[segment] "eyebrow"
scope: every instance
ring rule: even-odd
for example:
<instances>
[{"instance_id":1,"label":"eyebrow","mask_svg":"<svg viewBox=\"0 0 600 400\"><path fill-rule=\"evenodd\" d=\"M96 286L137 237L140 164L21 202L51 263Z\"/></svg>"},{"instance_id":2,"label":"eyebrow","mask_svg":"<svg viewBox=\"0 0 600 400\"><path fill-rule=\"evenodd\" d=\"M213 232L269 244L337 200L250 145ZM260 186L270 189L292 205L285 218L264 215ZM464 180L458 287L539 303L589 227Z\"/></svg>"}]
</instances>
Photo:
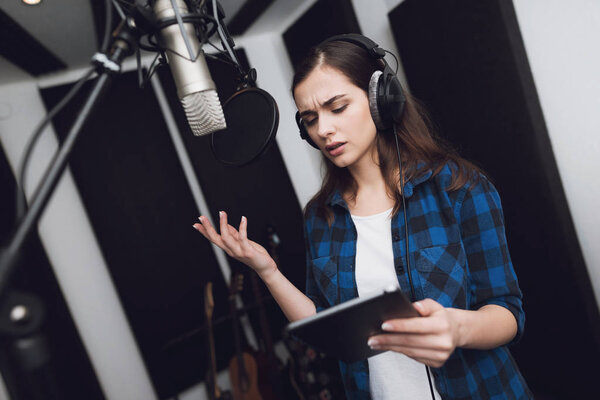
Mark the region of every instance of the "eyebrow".
<instances>
[{"instance_id":1,"label":"eyebrow","mask_svg":"<svg viewBox=\"0 0 600 400\"><path fill-rule=\"evenodd\" d=\"M330 105L337 100L347 95L345 94L341 94L334 96L327 100L321 105L324 107L328 106ZM314 114L317 112L313 110L307 110L300 113L300 115L301 117L307 115Z\"/></svg>"}]
</instances>

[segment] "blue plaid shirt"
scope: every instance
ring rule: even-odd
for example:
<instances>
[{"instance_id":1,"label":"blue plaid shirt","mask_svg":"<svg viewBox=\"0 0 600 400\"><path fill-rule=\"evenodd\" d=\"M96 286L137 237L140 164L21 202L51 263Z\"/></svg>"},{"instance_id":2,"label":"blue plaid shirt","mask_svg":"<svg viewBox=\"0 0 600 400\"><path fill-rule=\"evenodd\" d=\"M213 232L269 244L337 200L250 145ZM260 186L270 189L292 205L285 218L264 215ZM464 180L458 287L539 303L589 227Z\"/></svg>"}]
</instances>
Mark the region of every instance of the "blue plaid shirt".
<instances>
[{"instance_id":1,"label":"blue plaid shirt","mask_svg":"<svg viewBox=\"0 0 600 400\"><path fill-rule=\"evenodd\" d=\"M501 305L511 311L517 320L518 332L513 342L517 341L523 333L525 319L522 304L522 296L511 261L506 242L500 198L494 186L483 176L469 189L469 185L450 193L444 189L450 185L451 171L448 164L435 176L430 171L406 183L405 191L409 230L410 266L416 300L431 298L445 307L475 310L487 304ZM314 207L307 210L305 221L305 236L307 244L307 275L306 294L316 304L317 312L341 302L358 297L354 271L357 233L347 206L340 193L336 192L327 203L335 217L331 225L323 218L318 216ZM437 389L444 399L525 399L533 397L506 345L490 350L477 350L457 348L441 368L431 368ZM364 360L354 363L340 362L340 369L348 399L370 399L368 362ZM404 214L400 212L392 218L391 230L395 268L400 288L407 294L411 293L405 260Z\"/></svg>"}]
</instances>

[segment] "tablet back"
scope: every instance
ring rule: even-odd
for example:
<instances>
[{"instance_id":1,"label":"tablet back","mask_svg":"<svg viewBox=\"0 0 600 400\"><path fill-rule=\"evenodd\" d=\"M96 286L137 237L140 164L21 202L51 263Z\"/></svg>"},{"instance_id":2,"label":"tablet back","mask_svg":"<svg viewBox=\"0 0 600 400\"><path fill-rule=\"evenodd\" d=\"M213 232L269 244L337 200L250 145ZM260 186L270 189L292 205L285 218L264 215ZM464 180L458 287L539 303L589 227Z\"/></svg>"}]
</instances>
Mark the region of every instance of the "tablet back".
<instances>
[{"instance_id":1,"label":"tablet back","mask_svg":"<svg viewBox=\"0 0 600 400\"><path fill-rule=\"evenodd\" d=\"M381 325L385 320L409 317L419 317L409 299L396 287L394 290L388 290L368 296L356 298L323 311L305 319L293 322L286 326L285 332L315 348L319 351L346 362L355 362L382 352L370 349L367 343L369 337L382 332Z\"/></svg>"}]
</instances>

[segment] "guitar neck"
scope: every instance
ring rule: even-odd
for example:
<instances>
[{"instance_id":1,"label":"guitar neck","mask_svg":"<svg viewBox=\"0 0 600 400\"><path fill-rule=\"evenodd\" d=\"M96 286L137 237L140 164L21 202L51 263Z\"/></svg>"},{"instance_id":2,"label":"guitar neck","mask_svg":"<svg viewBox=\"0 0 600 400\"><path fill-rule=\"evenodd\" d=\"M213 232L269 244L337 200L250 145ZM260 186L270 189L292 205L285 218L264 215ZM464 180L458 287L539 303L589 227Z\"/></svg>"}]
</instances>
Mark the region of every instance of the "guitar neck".
<instances>
[{"instance_id":1,"label":"guitar neck","mask_svg":"<svg viewBox=\"0 0 600 400\"><path fill-rule=\"evenodd\" d=\"M244 365L242 351L242 343L240 331L240 324L238 318L236 299L234 295L230 295L230 312L232 320L233 329L234 337L234 344L240 372L240 376L247 380L247 374L245 370Z\"/></svg>"},{"instance_id":2,"label":"guitar neck","mask_svg":"<svg viewBox=\"0 0 600 400\"><path fill-rule=\"evenodd\" d=\"M208 335L210 364L211 377L212 381L214 387L216 387L216 357L214 341L214 336L212 331L213 329L212 322L209 321L207 325L208 325L208 329L209 333Z\"/></svg>"},{"instance_id":3,"label":"guitar neck","mask_svg":"<svg viewBox=\"0 0 600 400\"><path fill-rule=\"evenodd\" d=\"M216 362L215 345L212 318L214 308L214 304L212 292L212 282L209 282L205 287L204 307L205 317L205 322L207 330L207 343L209 358L209 373L207 377L207 387L211 400L215 400L221 397L220 389L218 387L216 377Z\"/></svg>"},{"instance_id":4,"label":"guitar neck","mask_svg":"<svg viewBox=\"0 0 600 400\"><path fill-rule=\"evenodd\" d=\"M259 278L254 272L251 276L254 296L258 305L259 315L259 321L262 333L262 336L265 348L265 352L271 357L274 353L274 347L270 330L268 319L263 301L261 292Z\"/></svg>"}]
</instances>

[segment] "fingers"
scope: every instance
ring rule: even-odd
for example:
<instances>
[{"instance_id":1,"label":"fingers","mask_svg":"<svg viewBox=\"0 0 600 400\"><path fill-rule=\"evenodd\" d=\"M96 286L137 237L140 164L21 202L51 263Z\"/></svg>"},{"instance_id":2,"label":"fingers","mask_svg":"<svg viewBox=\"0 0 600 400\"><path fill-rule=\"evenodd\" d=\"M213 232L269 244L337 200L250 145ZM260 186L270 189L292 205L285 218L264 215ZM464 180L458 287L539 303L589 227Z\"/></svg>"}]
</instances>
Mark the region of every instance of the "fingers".
<instances>
[{"instance_id":1,"label":"fingers","mask_svg":"<svg viewBox=\"0 0 600 400\"><path fill-rule=\"evenodd\" d=\"M200 222L193 225L201 234L219 247L227 252L231 256L239 255L241 249L247 246L251 249L248 243L246 232L244 241L241 239L240 234L237 229L227 223L227 214L224 212L219 212L219 219L220 235L214 228L207 217L203 216L199 217Z\"/></svg>"},{"instance_id":2,"label":"fingers","mask_svg":"<svg viewBox=\"0 0 600 400\"><path fill-rule=\"evenodd\" d=\"M384 348L391 348L398 347L420 349L425 349L442 352L452 352L455 347L451 337L444 335L403 334L398 335L394 334L385 334L371 337L368 342L369 346L375 349Z\"/></svg>"},{"instance_id":3,"label":"fingers","mask_svg":"<svg viewBox=\"0 0 600 400\"><path fill-rule=\"evenodd\" d=\"M432 333L448 331L451 327L447 318L443 318L443 314L445 310L443 306L437 302L431 299L425 299L412 304L422 317L414 318L402 318L385 321L382 325L382 329L385 331L400 333Z\"/></svg>"},{"instance_id":4,"label":"fingers","mask_svg":"<svg viewBox=\"0 0 600 400\"><path fill-rule=\"evenodd\" d=\"M450 341L444 341L443 338L428 336L430 337L424 337L420 335L409 335L404 334L400 335L382 335L371 337L368 343L371 348L375 350L390 351L399 352L424 364L435 367L441 367L453 352L455 348ZM390 340L389 336L398 336Z\"/></svg>"},{"instance_id":5,"label":"fingers","mask_svg":"<svg viewBox=\"0 0 600 400\"><path fill-rule=\"evenodd\" d=\"M229 254L233 256L239 253L240 247L238 241L230 231L227 219L227 214L223 211L219 211L220 221L220 226L221 238L223 242L227 248L224 250L229 251ZM234 229L236 228L230 227Z\"/></svg>"},{"instance_id":6,"label":"fingers","mask_svg":"<svg viewBox=\"0 0 600 400\"><path fill-rule=\"evenodd\" d=\"M413 305L417 310L421 316L428 316L437 311L444 308L442 305L430 298L426 298L426 299L413 303Z\"/></svg>"},{"instance_id":7,"label":"fingers","mask_svg":"<svg viewBox=\"0 0 600 400\"><path fill-rule=\"evenodd\" d=\"M199 217L200 224L197 223L193 225L202 235L222 249L224 248L224 244L219 234L215 230L208 219L204 216Z\"/></svg>"},{"instance_id":8,"label":"fingers","mask_svg":"<svg viewBox=\"0 0 600 400\"><path fill-rule=\"evenodd\" d=\"M401 353L423 364L436 368L442 367L449 357L451 353L444 352L427 349L410 348L406 347L396 346L391 346L388 348L383 348L380 350L387 351L392 351L396 352Z\"/></svg>"},{"instance_id":9,"label":"fingers","mask_svg":"<svg viewBox=\"0 0 600 400\"><path fill-rule=\"evenodd\" d=\"M247 218L244 216L242 216L239 228L239 233L240 245L242 249L246 252L252 251L253 249L247 236Z\"/></svg>"},{"instance_id":10,"label":"fingers","mask_svg":"<svg viewBox=\"0 0 600 400\"><path fill-rule=\"evenodd\" d=\"M400 333L428 334L443 331L447 328L444 320L429 318L400 318L402 319L397 319L385 321L382 325L382 329L387 332Z\"/></svg>"},{"instance_id":11,"label":"fingers","mask_svg":"<svg viewBox=\"0 0 600 400\"><path fill-rule=\"evenodd\" d=\"M232 226L228 224L228 226L227 224L228 230L230 235L237 240L239 240L239 232Z\"/></svg>"},{"instance_id":12,"label":"fingers","mask_svg":"<svg viewBox=\"0 0 600 400\"><path fill-rule=\"evenodd\" d=\"M247 220L245 216L242 216L239 228L240 241L247 241Z\"/></svg>"}]
</instances>

